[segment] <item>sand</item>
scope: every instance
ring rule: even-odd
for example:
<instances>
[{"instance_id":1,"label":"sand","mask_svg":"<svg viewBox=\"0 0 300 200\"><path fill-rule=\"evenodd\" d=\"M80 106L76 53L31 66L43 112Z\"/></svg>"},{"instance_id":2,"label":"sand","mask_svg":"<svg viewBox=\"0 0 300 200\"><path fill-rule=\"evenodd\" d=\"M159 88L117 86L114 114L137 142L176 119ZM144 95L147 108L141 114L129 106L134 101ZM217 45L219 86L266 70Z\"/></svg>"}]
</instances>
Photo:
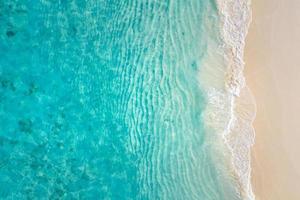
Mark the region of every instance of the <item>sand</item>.
<instances>
[{"instance_id":1,"label":"sand","mask_svg":"<svg viewBox=\"0 0 300 200\"><path fill-rule=\"evenodd\" d=\"M256 133L255 144L252 151L252 179L253 189L257 200L300 200L300 94L300 0L252 0L253 17L246 43L245 58L246 65L245 72L247 83L255 97L257 105L257 114L254 124Z\"/></svg>"}]
</instances>

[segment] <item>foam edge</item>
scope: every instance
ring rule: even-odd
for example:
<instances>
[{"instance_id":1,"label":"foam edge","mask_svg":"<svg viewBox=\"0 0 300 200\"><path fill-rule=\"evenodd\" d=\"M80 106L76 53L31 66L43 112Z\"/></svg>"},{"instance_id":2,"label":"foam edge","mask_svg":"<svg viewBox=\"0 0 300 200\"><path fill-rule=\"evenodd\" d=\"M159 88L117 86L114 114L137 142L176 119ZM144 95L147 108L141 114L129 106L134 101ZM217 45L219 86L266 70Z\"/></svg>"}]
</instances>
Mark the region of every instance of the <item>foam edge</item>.
<instances>
[{"instance_id":1,"label":"foam edge","mask_svg":"<svg viewBox=\"0 0 300 200\"><path fill-rule=\"evenodd\" d=\"M243 75L244 66L245 64L243 60L244 55L245 41L252 18L251 13L251 4L250 0L217 0L217 4L222 26L222 39L224 46L221 48L226 52L224 54L227 67L225 85L226 83L226 90L229 95L228 99L230 103L229 107L230 113L227 129L223 134L223 138L232 155L232 162L236 178L239 185L239 189L241 197L246 200L254 200L255 198L252 190L251 181L251 167L250 163L251 159L250 154L251 147L254 143L254 129L252 125L256 112L256 107L254 98L246 84L245 78Z\"/></svg>"}]
</instances>

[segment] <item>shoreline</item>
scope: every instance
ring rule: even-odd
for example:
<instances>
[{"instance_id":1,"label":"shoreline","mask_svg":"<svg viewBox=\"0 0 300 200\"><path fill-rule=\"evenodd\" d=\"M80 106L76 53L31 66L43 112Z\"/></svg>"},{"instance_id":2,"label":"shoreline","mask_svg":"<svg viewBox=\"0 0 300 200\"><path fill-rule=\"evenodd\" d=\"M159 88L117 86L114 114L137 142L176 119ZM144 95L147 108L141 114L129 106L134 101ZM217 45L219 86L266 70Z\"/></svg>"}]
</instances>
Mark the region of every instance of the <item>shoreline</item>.
<instances>
[{"instance_id":1,"label":"shoreline","mask_svg":"<svg viewBox=\"0 0 300 200\"><path fill-rule=\"evenodd\" d=\"M244 74L244 52L245 42L251 20L251 9L250 0L241 0L235 1L217 0L217 4L220 20L219 26L220 30L220 37L221 43L217 47L213 45L208 51L214 53L208 53L214 57L208 56L206 62L210 64L214 64L213 70L210 65L202 67L203 73L200 73L200 79L207 95L208 103L204 116L205 123L208 127L213 129L222 140L224 146L228 152L223 152L229 157L228 170L232 171L232 175L237 188L237 195L246 200L254 200L255 198L252 190L251 181L251 175L250 154L251 148L254 142L254 129L252 125L255 116L256 108L254 99L246 84Z\"/></svg>"},{"instance_id":2,"label":"shoreline","mask_svg":"<svg viewBox=\"0 0 300 200\"><path fill-rule=\"evenodd\" d=\"M296 200L300 199L299 185L300 173L300 163L299 159L300 149L298 148L300 137L298 114L300 110L299 102L300 98L299 88L300 82L300 61L298 61L300 44L300 14L298 11L300 4L297 0L268 0L264 1L252 0L252 10L253 16L246 42L245 55L245 60L246 64L245 71L247 82L255 97L257 106L257 113L254 124L256 134L255 143L252 149L252 159L251 163L252 169L252 186L257 200L280 200L285 199L292 200Z\"/></svg>"},{"instance_id":3,"label":"shoreline","mask_svg":"<svg viewBox=\"0 0 300 200\"><path fill-rule=\"evenodd\" d=\"M251 148L254 143L254 129L252 124L256 114L256 106L254 98L245 82L244 69L244 52L246 39L249 27L252 21L251 4L251 0L244 0L229 2L219 0L219 9L221 14L223 23L223 32L222 36L225 44L225 62L228 66L226 72L226 78L225 82L227 92L230 97L230 118L227 129L223 135L223 138L227 146L231 153L232 164L234 169L234 173L236 177L241 198L247 200L254 200L255 196L252 190L251 179L251 158L250 156Z\"/></svg>"}]
</instances>

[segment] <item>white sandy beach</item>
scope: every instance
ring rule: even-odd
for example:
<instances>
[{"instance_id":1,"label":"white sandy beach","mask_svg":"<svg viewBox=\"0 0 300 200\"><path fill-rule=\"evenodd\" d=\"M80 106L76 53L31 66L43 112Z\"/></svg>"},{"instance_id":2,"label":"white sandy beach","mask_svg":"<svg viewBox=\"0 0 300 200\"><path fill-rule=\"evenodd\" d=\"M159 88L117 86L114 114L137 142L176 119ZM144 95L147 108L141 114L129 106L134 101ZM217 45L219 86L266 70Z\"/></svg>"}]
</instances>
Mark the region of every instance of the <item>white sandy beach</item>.
<instances>
[{"instance_id":1,"label":"white sandy beach","mask_svg":"<svg viewBox=\"0 0 300 200\"><path fill-rule=\"evenodd\" d=\"M257 115L254 124L256 132L256 139L252 154L252 180L254 192L257 200L300 200L300 119L299 115L300 111L300 0L252 0L253 18L250 28L246 44L245 60L246 64L245 73L248 85L251 89L256 99L257 107Z\"/></svg>"}]
</instances>

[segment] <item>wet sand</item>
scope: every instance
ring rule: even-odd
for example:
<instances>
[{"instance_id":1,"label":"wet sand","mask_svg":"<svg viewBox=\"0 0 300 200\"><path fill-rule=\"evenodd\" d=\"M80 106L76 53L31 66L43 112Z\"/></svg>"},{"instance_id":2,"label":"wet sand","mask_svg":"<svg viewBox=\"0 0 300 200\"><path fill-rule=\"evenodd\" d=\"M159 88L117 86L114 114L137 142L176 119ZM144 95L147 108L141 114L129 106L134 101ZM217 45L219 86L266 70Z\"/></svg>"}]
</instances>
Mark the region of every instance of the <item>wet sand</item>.
<instances>
[{"instance_id":1,"label":"wet sand","mask_svg":"<svg viewBox=\"0 0 300 200\"><path fill-rule=\"evenodd\" d=\"M256 135L255 144L252 151L252 179L253 189L257 200L300 200L300 92L300 0L252 0L253 17L246 43L245 58L246 65L245 72L247 83L255 97L257 105L257 114L254 124Z\"/></svg>"}]
</instances>

